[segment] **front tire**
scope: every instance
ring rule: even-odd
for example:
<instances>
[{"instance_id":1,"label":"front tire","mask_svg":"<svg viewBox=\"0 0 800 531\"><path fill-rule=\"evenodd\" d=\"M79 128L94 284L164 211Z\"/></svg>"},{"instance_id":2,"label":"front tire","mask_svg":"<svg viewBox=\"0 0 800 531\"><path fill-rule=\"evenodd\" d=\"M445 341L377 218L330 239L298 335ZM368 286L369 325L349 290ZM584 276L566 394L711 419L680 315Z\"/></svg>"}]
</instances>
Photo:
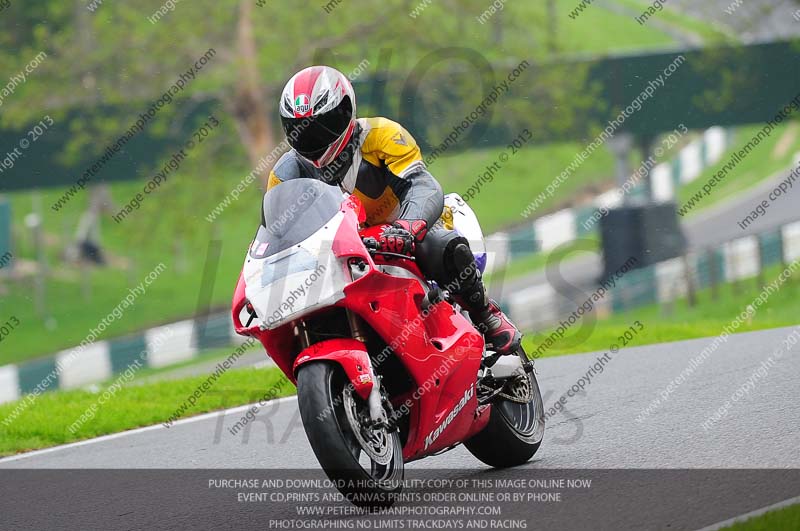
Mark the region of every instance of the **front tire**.
<instances>
[{"instance_id":1,"label":"front tire","mask_svg":"<svg viewBox=\"0 0 800 531\"><path fill-rule=\"evenodd\" d=\"M498 468L504 468L522 465L530 460L538 450L543 440L545 428L544 407L537 379L534 372L525 374L529 381L532 399L522 404L503 399L493 403L488 424L483 430L465 442L465 446L474 456L487 465Z\"/></svg>"},{"instance_id":2,"label":"front tire","mask_svg":"<svg viewBox=\"0 0 800 531\"><path fill-rule=\"evenodd\" d=\"M365 507L387 507L392 505L402 488L404 468L401 444L398 431L373 430L358 422L369 418L367 405L353 390L342 368L335 364L327 362L312 362L300 368L297 377L297 390L300 413L309 442L322 468L344 497L355 505Z\"/></svg>"}]
</instances>

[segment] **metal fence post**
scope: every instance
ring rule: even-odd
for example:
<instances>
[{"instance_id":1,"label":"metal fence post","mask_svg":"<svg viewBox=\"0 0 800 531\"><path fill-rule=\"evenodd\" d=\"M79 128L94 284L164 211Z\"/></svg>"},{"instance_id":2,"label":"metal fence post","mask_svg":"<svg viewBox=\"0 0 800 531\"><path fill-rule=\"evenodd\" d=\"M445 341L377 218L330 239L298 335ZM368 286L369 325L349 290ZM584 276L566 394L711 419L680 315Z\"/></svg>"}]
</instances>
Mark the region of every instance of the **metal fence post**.
<instances>
[{"instance_id":1,"label":"metal fence post","mask_svg":"<svg viewBox=\"0 0 800 531\"><path fill-rule=\"evenodd\" d=\"M713 248L709 248L707 252L708 256L711 291L711 297L713 301L717 301L719 298L719 278L717 272L717 258L716 253Z\"/></svg>"},{"instance_id":2,"label":"metal fence post","mask_svg":"<svg viewBox=\"0 0 800 531\"><path fill-rule=\"evenodd\" d=\"M694 307L697 303L697 300L695 286L693 279L692 270L688 254L684 254L682 257L684 267L685 277L687 289L687 300L690 307Z\"/></svg>"}]
</instances>

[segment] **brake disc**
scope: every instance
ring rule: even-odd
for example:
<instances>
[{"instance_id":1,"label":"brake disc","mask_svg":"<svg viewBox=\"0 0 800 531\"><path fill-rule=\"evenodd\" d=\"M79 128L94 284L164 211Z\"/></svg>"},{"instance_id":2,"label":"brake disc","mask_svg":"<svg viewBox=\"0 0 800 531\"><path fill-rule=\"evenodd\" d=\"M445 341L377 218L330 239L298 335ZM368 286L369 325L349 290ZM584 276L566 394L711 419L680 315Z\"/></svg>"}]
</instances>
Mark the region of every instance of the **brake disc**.
<instances>
[{"instance_id":1,"label":"brake disc","mask_svg":"<svg viewBox=\"0 0 800 531\"><path fill-rule=\"evenodd\" d=\"M385 427L377 430L373 428L365 428L359 420L358 410L358 405L353 396L353 391L348 388L343 394L343 403L346 415L352 431L362 450L369 456L371 460L380 465L388 465L391 461L393 457L393 439ZM370 430L370 436L368 441L363 432L366 429Z\"/></svg>"}]
</instances>

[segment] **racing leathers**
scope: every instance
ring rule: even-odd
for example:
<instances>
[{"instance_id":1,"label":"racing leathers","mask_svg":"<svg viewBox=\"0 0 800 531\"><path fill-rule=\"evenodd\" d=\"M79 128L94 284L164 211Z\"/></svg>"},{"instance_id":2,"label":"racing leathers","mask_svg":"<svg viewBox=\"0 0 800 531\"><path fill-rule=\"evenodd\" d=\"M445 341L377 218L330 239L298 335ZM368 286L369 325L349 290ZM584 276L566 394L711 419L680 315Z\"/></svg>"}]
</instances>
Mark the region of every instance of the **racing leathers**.
<instances>
[{"instance_id":1,"label":"racing leathers","mask_svg":"<svg viewBox=\"0 0 800 531\"><path fill-rule=\"evenodd\" d=\"M269 176L268 189L290 179L313 178L339 186L342 190L358 197L365 207L367 225L392 223L381 238L381 244L388 250L413 255L425 276L453 294L460 305L468 311L473 321L498 353L508 354L517 350L522 336L495 302L488 298L482 278L467 240L454 230L448 230L441 221L444 205L443 189L426 168L419 148L413 137L400 124L385 118L358 118L355 130L347 146L333 162L320 169L291 149L279 159Z\"/></svg>"}]
</instances>

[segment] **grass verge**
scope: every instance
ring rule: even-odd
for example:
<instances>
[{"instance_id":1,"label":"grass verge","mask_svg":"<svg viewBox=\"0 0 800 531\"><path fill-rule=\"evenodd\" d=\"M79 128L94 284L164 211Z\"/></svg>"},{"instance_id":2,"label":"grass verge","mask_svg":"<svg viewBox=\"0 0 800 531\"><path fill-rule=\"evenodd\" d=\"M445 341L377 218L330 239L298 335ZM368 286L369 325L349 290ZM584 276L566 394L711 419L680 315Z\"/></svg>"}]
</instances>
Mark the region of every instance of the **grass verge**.
<instances>
[{"instance_id":1,"label":"grass verge","mask_svg":"<svg viewBox=\"0 0 800 531\"><path fill-rule=\"evenodd\" d=\"M113 389L110 383L103 386L96 392L81 390L59 391L41 395L15 419L6 425L4 423L22 401L0 405L0 456L74 442L144 426L148 426L166 422L180 407L209 377L203 376L125 386L116 389L113 395L103 401L106 392L111 394ZM248 368L228 370L191 406L183 413L183 418L199 414L256 402L269 390L277 391L276 398L294 394L294 386L290 384L278 385L286 378L277 368L257 369ZM74 423L93 410L95 415L71 431Z\"/></svg>"},{"instance_id":2,"label":"grass verge","mask_svg":"<svg viewBox=\"0 0 800 531\"><path fill-rule=\"evenodd\" d=\"M712 194L702 199L687 215L687 219L734 196L738 195L759 184L782 170L790 168L793 164L795 154L800 152L800 127L796 124L778 127L779 133L763 142L744 160L717 186ZM741 128L737 131L735 140L719 161L705 170L693 181L679 187L677 195L677 200L679 208L696 193L702 189L703 185L729 161L730 156L741 148L761 127L755 126ZM517 278L543 269L550 255L556 252L568 252L572 243L568 243L549 253L537 253L517 259L506 266L503 279ZM585 177L580 180L582 186L593 181ZM599 247L599 238L596 234L583 238L597 238ZM500 278L498 273L494 275Z\"/></svg>"},{"instance_id":3,"label":"grass verge","mask_svg":"<svg viewBox=\"0 0 800 531\"><path fill-rule=\"evenodd\" d=\"M614 344L622 346L619 338L637 319L644 327L631 343L636 346L715 336L721 334L725 326L731 323L762 290L755 279L749 279L736 284L722 285L716 299L710 289L698 291L696 305L690 306L686 300L679 300L670 305L649 305L623 313L615 314L604 320L581 320L564 336L543 353L542 357L607 350ZM740 327L736 332L745 332L796 325L800 314L800 275L794 275L792 279L788 280L751 319ZM555 329L527 335L523 342L528 353L534 351ZM765 277L767 284L777 278L781 268L774 267L767 270Z\"/></svg>"},{"instance_id":4,"label":"grass verge","mask_svg":"<svg viewBox=\"0 0 800 531\"><path fill-rule=\"evenodd\" d=\"M800 504L798 504L766 513L760 516L723 528L724 530L737 531L768 531L780 529L788 530L793 529L800 529Z\"/></svg>"},{"instance_id":5,"label":"grass verge","mask_svg":"<svg viewBox=\"0 0 800 531\"><path fill-rule=\"evenodd\" d=\"M675 28L683 32L692 33L698 36L703 40L705 44L722 42L728 40L737 40L736 34L726 28L715 24L711 24L688 15L676 9L668 9L660 10L656 16L658 21L664 24ZM616 2L638 12L645 12L653 3L648 0L616 0Z\"/></svg>"}]
</instances>

